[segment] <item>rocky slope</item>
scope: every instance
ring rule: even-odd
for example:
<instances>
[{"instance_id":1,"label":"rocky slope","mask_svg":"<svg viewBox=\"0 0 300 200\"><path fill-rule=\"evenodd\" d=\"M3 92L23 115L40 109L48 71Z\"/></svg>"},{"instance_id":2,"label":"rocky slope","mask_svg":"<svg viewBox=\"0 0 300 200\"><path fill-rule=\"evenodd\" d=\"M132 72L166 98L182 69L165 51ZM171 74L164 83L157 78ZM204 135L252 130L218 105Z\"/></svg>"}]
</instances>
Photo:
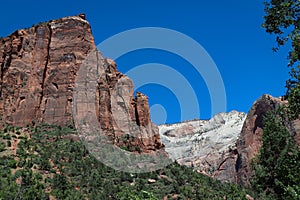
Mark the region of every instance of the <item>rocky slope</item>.
<instances>
[{"instance_id":1,"label":"rocky slope","mask_svg":"<svg viewBox=\"0 0 300 200\"><path fill-rule=\"evenodd\" d=\"M60 125L68 125L73 124L73 109L74 103L73 95L75 82L79 69L90 67L102 73L97 82L97 89L92 92L95 97L94 105L101 128L105 134L113 140L115 144L135 146L140 151L145 152L154 151L163 147L159 137L158 128L150 121L148 100L146 96L140 93L135 98L132 81L116 69L116 65L112 60L103 58L96 48L90 25L83 14L78 16L68 17L39 24L31 28L16 31L9 36L0 39L0 126L10 124L14 126L25 126L29 124L37 124L44 123ZM133 130L138 137L125 140ZM134 130L129 129L121 122L130 122ZM78 111L87 109L77 105ZM115 90L121 93L114 94Z\"/></svg>"},{"instance_id":2,"label":"rocky slope","mask_svg":"<svg viewBox=\"0 0 300 200\"><path fill-rule=\"evenodd\" d=\"M177 160L178 163L185 165L192 166L200 172L216 178L223 181L236 182L236 163L238 156L236 145L237 138L239 137L246 115L247 114L235 111L228 113L221 113L208 120L197 120L174 124L166 125L160 125L159 130L162 142L165 144L165 148L172 159Z\"/></svg>"}]
</instances>

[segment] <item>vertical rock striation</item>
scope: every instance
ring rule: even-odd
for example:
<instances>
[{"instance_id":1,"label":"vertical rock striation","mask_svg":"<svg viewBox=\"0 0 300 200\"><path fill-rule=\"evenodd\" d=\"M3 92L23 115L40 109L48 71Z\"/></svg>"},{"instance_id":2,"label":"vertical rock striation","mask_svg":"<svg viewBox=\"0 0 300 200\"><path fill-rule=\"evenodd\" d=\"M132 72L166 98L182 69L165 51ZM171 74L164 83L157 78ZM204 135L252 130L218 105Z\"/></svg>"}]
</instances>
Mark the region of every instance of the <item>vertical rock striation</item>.
<instances>
[{"instance_id":1,"label":"vertical rock striation","mask_svg":"<svg viewBox=\"0 0 300 200\"><path fill-rule=\"evenodd\" d=\"M8 124L16 126L25 126L29 124L44 123L62 125L73 124L72 108L74 103L73 92L77 73L80 67L84 67L83 63L88 59L92 65L100 69L102 73L99 77L95 100L97 116L104 133L109 136L119 145L134 145L142 152L154 151L163 147L158 134L158 128L151 122L147 97L139 92L134 98L133 83L129 78L117 70L116 65L112 60L103 58L101 53L97 51L90 25L83 14L76 16L68 17L39 24L31 28L16 31L9 36L0 39L0 122L1 126ZM127 135L137 136L128 141L122 141Z\"/></svg>"},{"instance_id":2,"label":"vertical rock striation","mask_svg":"<svg viewBox=\"0 0 300 200\"><path fill-rule=\"evenodd\" d=\"M11 36L1 39L0 45L0 62L1 68L0 93L1 97L0 104L0 112L2 124L11 124L15 126L22 126L33 123L69 124L72 123L72 89L78 68L90 50L95 48L94 40L91 31L89 23L84 19L78 16L75 16L47 22L48 23L41 23L37 26L27 29L15 31Z\"/></svg>"}]
</instances>

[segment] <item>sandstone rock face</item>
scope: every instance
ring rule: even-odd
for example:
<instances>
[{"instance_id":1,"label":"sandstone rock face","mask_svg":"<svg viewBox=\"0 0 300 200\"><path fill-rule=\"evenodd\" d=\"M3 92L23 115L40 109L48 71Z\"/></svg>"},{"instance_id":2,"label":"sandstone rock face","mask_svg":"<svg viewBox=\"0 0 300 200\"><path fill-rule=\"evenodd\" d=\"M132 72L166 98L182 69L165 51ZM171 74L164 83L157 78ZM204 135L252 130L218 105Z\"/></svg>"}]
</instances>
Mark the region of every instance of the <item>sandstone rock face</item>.
<instances>
[{"instance_id":1,"label":"sandstone rock face","mask_svg":"<svg viewBox=\"0 0 300 200\"><path fill-rule=\"evenodd\" d=\"M237 148L239 155L237 163L237 178L239 184L245 185L249 185L249 181L253 175L250 164L252 159L257 155L262 144L261 139L263 132L263 119L266 113L275 109L283 105L287 104L287 101L284 101L279 98L275 98L269 95L264 95L256 101L254 103L249 111L241 132L240 136L237 143ZM293 134L295 139L298 144L300 144L300 121L299 119L292 122L289 126L289 131Z\"/></svg>"},{"instance_id":2,"label":"sandstone rock face","mask_svg":"<svg viewBox=\"0 0 300 200\"><path fill-rule=\"evenodd\" d=\"M159 128L161 139L165 146L165 149L171 158L175 160L181 164L194 167L198 171L222 181L232 182L236 182L236 168L235 168L238 155L237 156L236 142L247 114L235 111L228 113L221 113L208 120L198 120L168 125L160 125Z\"/></svg>"},{"instance_id":3,"label":"sandstone rock face","mask_svg":"<svg viewBox=\"0 0 300 200\"><path fill-rule=\"evenodd\" d=\"M89 23L80 17L75 16L40 24L38 26L27 29L16 31L8 37L1 39L0 44L0 63L1 67L0 74L0 93L1 97L0 104L0 112L2 123L7 123L16 126L24 126L33 122L40 123L44 123L67 124L72 123L72 115L71 111L72 101L72 89L78 67L90 50L95 48L94 40L91 31Z\"/></svg>"},{"instance_id":4,"label":"sandstone rock face","mask_svg":"<svg viewBox=\"0 0 300 200\"><path fill-rule=\"evenodd\" d=\"M161 149L163 146L160 140L157 126L152 123L150 117L150 111L148 101L148 97L138 91L135 98L134 95L134 89L132 81L125 75L117 71L115 63L108 59L103 59L99 52L97 57L103 64L99 65L100 69L98 70L104 72L100 77L98 83L99 93L97 93L97 98L99 103L96 107L101 127L105 134L113 138L118 146L125 146L129 148L137 148L146 152Z\"/></svg>"},{"instance_id":5,"label":"sandstone rock face","mask_svg":"<svg viewBox=\"0 0 300 200\"><path fill-rule=\"evenodd\" d=\"M159 137L158 128L150 120L148 98L139 92L135 98L132 81L116 69L116 65L113 60L103 58L96 48L89 23L85 20L85 15L68 17L43 23L31 28L16 31L10 36L0 39L0 121L0 125L10 124L16 126L24 126L35 123L44 123L62 125L73 124L73 107L74 103L73 92L78 70L87 63L98 69L100 73L97 88L94 92L96 113L102 130L107 135L118 145L134 145L142 152L154 151L163 147ZM138 137L128 141L120 140L130 134Z\"/></svg>"}]
</instances>

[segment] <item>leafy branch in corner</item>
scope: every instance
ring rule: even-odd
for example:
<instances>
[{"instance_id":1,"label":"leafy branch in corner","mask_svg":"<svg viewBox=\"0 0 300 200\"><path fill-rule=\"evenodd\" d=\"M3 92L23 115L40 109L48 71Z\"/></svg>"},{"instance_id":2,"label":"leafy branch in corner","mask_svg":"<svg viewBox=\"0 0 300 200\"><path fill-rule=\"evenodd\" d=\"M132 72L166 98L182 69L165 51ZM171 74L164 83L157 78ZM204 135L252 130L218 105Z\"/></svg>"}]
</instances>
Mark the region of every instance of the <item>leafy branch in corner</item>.
<instances>
[{"instance_id":1,"label":"leafy branch in corner","mask_svg":"<svg viewBox=\"0 0 300 200\"><path fill-rule=\"evenodd\" d=\"M275 34L276 38L277 47L273 48L274 51L277 51L279 47L289 44L291 47L288 53L288 57L289 61L288 66L291 67L290 78L286 82L287 91L286 96L298 94L300 93L300 56L300 0L272 0L269 2L265 2L265 11L264 22L262 26L265 28L266 32L271 34ZM300 106L299 99L298 102L292 102ZM296 97L300 98L300 96Z\"/></svg>"}]
</instances>

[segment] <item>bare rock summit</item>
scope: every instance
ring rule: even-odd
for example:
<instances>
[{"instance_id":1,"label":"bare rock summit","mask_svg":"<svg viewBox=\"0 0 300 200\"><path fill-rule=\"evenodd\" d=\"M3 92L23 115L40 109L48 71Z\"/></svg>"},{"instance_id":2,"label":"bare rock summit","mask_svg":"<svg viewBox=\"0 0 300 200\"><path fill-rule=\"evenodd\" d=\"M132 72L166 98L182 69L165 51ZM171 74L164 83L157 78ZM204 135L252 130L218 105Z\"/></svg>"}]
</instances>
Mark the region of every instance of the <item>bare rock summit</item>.
<instances>
[{"instance_id":1,"label":"bare rock summit","mask_svg":"<svg viewBox=\"0 0 300 200\"><path fill-rule=\"evenodd\" d=\"M160 125L159 128L161 139L165 146L165 149L171 158L180 164L190 166L199 172L215 178L222 181L232 182L236 182L236 170L235 165L238 158L238 155L236 147L236 142L246 117L245 113L234 111L227 113L219 113L209 120L195 120L174 124L164 125Z\"/></svg>"}]
</instances>

